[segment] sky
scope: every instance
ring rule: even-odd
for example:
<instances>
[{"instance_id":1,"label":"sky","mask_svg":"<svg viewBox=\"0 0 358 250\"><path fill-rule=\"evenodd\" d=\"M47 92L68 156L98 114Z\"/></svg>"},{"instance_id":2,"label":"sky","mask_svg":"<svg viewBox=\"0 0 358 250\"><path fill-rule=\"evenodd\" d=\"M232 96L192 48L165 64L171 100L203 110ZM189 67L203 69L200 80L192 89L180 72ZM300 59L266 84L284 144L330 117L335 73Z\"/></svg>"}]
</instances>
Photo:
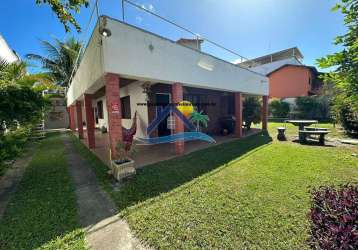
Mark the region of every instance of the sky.
<instances>
[{"instance_id":1,"label":"sky","mask_svg":"<svg viewBox=\"0 0 358 250\"><path fill-rule=\"evenodd\" d=\"M338 12L330 12L331 8L335 5L337 0L199 0L131 0L147 9L176 23L245 57L250 59L281 50L297 46L304 56L304 65L315 65L317 58L339 51L341 48L333 44L334 37L345 32L342 15ZM90 14L96 0L90 0L90 7L81 9L80 13L75 16L82 28L83 32L78 34L73 27L71 33L66 33L62 25L47 5L35 5L36 0L1 0L0 7L0 32L8 43L22 58L29 53L44 54L39 40L50 40L54 37L64 39L73 36L83 41L87 40L93 28L95 19L89 24ZM191 34L183 31L125 3L124 13L126 22L173 40L183 37L188 38L194 38ZM122 20L122 9L120 0L99 0L99 14L106 15ZM207 43L203 43L203 50L225 60L234 61L239 57ZM32 71L40 70L33 67Z\"/></svg>"}]
</instances>

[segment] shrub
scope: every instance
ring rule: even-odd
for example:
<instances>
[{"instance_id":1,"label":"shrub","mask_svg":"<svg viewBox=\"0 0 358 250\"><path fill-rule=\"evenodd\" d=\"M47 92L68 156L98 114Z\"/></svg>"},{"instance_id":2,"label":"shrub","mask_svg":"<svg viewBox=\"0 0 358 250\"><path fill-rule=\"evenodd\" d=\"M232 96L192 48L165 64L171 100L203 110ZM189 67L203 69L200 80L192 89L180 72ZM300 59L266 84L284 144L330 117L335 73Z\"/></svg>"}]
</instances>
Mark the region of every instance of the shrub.
<instances>
[{"instance_id":1,"label":"shrub","mask_svg":"<svg viewBox=\"0 0 358 250\"><path fill-rule=\"evenodd\" d=\"M290 111L290 107L289 103L277 99L272 101L271 101L269 105L269 113L275 118L287 118Z\"/></svg>"},{"instance_id":2,"label":"shrub","mask_svg":"<svg viewBox=\"0 0 358 250\"><path fill-rule=\"evenodd\" d=\"M330 100L328 96L309 96L305 97L297 97L296 99L296 103L295 114L296 112L298 118L303 119L314 119L322 121L325 121L330 120Z\"/></svg>"},{"instance_id":3,"label":"shrub","mask_svg":"<svg viewBox=\"0 0 358 250\"><path fill-rule=\"evenodd\" d=\"M0 176L2 175L5 170L3 163L4 161L13 159L14 158L19 155L19 154L22 150L31 133L31 129L28 125L27 127L21 127L13 131L11 131L0 137Z\"/></svg>"},{"instance_id":4,"label":"shrub","mask_svg":"<svg viewBox=\"0 0 358 250\"><path fill-rule=\"evenodd\" d=\"M357 135L358 131L358 110L354 110L354 108L352 104L344 98L336 98L335 105L334 104L335 113L337 117L337 119L341 124L347 133L351 133L353 135Z\"/></svg>"},{"instance_id":5,"label":"shrub","mask_svg":"<svg viewBox=\"0 0 358 250\"><path fill-rule=\"evenodd\" d=\"M249 130L251 126L251 123L255 123L256 124L260 122L261 122L261 104L259 98L254 96L245 96L243 103L243 120L245 123L245 125Z\"/></svg>"},{"instance_id":6,"label":"shrub","mask_svg":"<svg viewBox=\"0 0 358 250\"><path fill-rule=\"evenodd\" d=\"M312 200L311 210L309 215L310 219L310 224L311 234L309 240L309 245L314 249L358 249L358 230L357 226L358 218L358 187L354 185L350 185L346 184L337 188L331 187L319 187L321 188L311 190Z\"/></svg>"}]
</instances>

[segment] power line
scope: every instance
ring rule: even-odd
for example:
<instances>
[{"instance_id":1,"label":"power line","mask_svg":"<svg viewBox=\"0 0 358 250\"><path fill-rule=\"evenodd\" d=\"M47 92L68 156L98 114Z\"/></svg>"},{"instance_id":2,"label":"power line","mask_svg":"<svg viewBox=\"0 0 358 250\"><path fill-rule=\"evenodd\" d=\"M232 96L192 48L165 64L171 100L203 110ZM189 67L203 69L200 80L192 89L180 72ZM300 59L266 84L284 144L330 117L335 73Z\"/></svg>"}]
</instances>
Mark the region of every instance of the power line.
<instances>
[{"instance_id":1,"label":"power line","mask_svg":"<svg viewBox=\"0 0 358 250\"><path fill-rule=\"evenodd\" d=\"M211 40L192 31L174 22L155 13L142 6L132 2L128 0L122 0L122 3L125 2L148 13L156 17L173 25L193 35L198 39L202 39L216 46L233 54L240 57L240 58L246 60L250 60L234 51L223 46L218 43ZM124 10L122 6L122 11L123 19L124 21Z\"/></svg>"},{"instance_id":2,"label":"power line","mask_svg":"<svg viewBox=\"0 0 358 250\"><path fill-rule=\"evenodd\" d=\"M84 46L85 48L84 43L81 43L80 48L80 49L77 56L74 64L72 70L68 83L68 86L70 86L72 80L75 72L77 69L77 65L80 57L82 53ZM95 0L95 3L93 9L92 9L89 21L86 26L85 31L83 34L86 35L86 33L88 33L89 28L92 21L95 10L96 10L97 18L99 17L98 2L100 0Z\"/></svg>"}]
</instances>

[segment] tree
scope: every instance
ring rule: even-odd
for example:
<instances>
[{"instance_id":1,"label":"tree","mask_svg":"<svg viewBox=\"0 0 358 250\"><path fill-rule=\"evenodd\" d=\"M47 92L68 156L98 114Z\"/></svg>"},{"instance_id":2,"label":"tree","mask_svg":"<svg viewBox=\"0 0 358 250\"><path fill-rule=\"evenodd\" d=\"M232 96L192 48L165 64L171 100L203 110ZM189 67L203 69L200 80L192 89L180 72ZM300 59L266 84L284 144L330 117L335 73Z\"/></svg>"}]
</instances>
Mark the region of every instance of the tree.
<instances>
[{"instance_id":1,"label":"tree","mask_svg":"<svg viewBox=\"0 0 358 250\"><path fill-rule=\"evenodd\" d=\"M269 105L269 110L273 117L278 118L287 118L290 111L290 107L289 103L276 99L277 100L272 100Z\"/></svg>"},{"instance_id":2,"label":"tree","mask_svg":"<svg viewBox=\"0 0 358 250\"><path fill-rule=\"evenodd\" d=\"M82 31L79 25L73 16L73 13L78 13L80 12L80 8L84 6L86 9L89 5L89 1L87 0L36 0L36 4L40 5L42 4L46 4L50 6L52 10L57 16L57 17L64 26L66 32L69 32L70 30L69 24L71 24L76 28L77 32L78 32Z\"/></svg>"},{"instance_id":3,"label":"tree","mask_svg":"<svg viewBox=\"0 0 358 250\"><path fill-rule=\"evenodd\" d=\"M295 101L296 105L295 110L298 116L298 118L303 119L316 119L322 121L326 121L330 119L330 101L328 96L327 96L321 95L323 96L309 96L297 97Z\"/></svg>"},{"instance_id":4,"label":"tree","mask_svg":"<svg viewBox=\"0 0 358 250\"><path fill-rule=\"evenodd\" d=\"M344 22L347 28L347 33L336 37L335 44L343 46L343 50L319 59L317 61L320 67L325 68L336 67L333 71L323 76L326 83L333 83L335 86L335 97L333 101L334 105L333 109L337 118L343 125L346 130L357 132L358 124L358 49L358 0L342 0L331 10L336 11L340 10L344 17ZM343 110L348 112L342 112Z\"/></svg>"},{"instance_id":5,"label":"tree","mask_svg":"<svg viewBox=\"0 0 358 250\"><path fill-rule=\"evenodd\" d=\"M202 114L203 111L197 112L199 111L195 111L191 113L190 118L191 121L196 124L196 130L199 131L200 131L200 126L201 124L205 127L209 126L208 125L209 117L206 115Z\"/></svg>"},{"instance_id":6,"label":"tree","mask_svg":"<svg viewBox=\"0 0 358 250\"><path fill-rule=\"evenodd\" d=\"M243 103L243 119L248 130L249 128L250 130L252 122L253 123L259 123L261 120L261 104L259 98L254 96L245 96Z\"/></svg>"},{"instance_id":7,"label":"tree","mask_svg":"<svg viewBox=\"0 0 358 250\"><path fill-rule=\"evenodd\" d=\"M32 78L26 74L26 64L22 62L18 63L8 63L4 61L0 61L0 138L3 134L4 125L5 123L7 128L17 127L18 124L25 125L33 122L41 116L46 103L42 96L41 92L38 92L32 89L32 85L37 81L37 78Z\"/></svg>"},{"instance_id":8,"label":"tree","mask_svg":"<svg viewBox=\"0 0 358 250\"><path fill-rule=\"evenodd\" d=\"M69 85L70 78L74 67L77 68L80 60L76 60L78 56L81 46L80 42L71 37L67 40L63 42L55 38L54 39L53 43L46 41L42 40L41 43L42 44L46 54L44 56L35 54L27 54L26 58L40 63L46 74L58 85L66 87Z\"/></svg>"}]
</instances>

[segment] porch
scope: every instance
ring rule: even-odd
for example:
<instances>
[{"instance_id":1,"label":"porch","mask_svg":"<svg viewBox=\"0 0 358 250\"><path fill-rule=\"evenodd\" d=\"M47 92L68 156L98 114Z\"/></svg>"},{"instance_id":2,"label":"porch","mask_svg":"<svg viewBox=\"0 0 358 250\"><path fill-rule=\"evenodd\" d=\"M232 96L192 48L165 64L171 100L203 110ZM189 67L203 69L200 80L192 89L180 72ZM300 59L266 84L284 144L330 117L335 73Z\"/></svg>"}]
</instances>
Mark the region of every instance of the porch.
<instances>
[{"instance_id":1,"label":"porch","mask_svg":"<svg viewBox=\"0 0 358 250\"><path fill-rule=\"evenodd\" d=\"M164 144L148 145L137 145L137 153L132 157L135 162L135 168L139 168L159 162L171 159L177 156L175 150L173 143L162 143ZM103 133L97 128L95 132L96 147L90 150L108 166L110 166L109 135L108 133ZM213 136L216 142L215 144L210 144L206 142L200 141L190 141L185 144L185 149L183 154L188 154L199 150L217 145L239 139L235 135L231 134L232 135L223 136L217 135ZM244 130L243 134L243 138L261 132L261 130L253 128L250 131ZM84 138L80 139L82 143L88 147L87 133L84 133ZM74 134L78 137L78 131Z\"/></svg>"}]
</instances>

